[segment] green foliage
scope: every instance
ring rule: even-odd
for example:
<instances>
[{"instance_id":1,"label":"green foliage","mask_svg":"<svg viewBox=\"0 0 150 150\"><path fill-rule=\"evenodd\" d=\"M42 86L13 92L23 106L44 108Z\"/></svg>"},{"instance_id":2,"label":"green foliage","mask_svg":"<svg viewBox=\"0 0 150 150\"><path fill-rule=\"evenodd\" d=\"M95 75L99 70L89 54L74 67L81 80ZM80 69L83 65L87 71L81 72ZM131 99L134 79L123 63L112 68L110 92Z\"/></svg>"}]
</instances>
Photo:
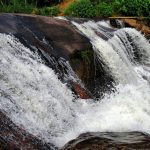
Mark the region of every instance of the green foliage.
<instances>
[{"instance_id":1,"label":"green foliage","mask_svg":"<svg viewBox=\"0 0 150 150\"><path fill-rule=\"evenodd\" d=\"M7 5L4 1L0 0L0 12L15 13L31 13L39 15L54 16L55 16L60 12L58 7L57 6L49 7L37 8L35 5L31 4L36 2L32 0L28 1L30 0L26 1L28 0L10 0L8 5L8 2ZM30 1L30 5L29 3Z\"/></svg>"},{"instance_id":2,"label":"green foliage","mask_svg":"<svg viewBox=\"0 0 150 150\"><path fill-rule=\"evenodd\" d=\"M113 12L113 7L108 3L104 2L100 2L100 3L96 5L96 16L107 17L112 16Z\"/></svg>"},{"instance_id":3,"label":"green foliage","mask_svg":"<svg viewBox=\"0 0 150 150\"><path fill-rule=\"evenodd\" d=\"M57 16L60 12L59 8L56 6L52 6L54 7L44 7L39 9L37 8L33 10L34 13L38 15L51 16Z\"/></svg>"},{"instance_id":4,"label":"green foliage","mask_svg":"<svg viewBox=\"0 0 150 150\"><path fill-rule=\"evenodd\" d=\"M115 15L134 16L143 16L147 17L150 16L150 0L77 0L69 6L65 11L65 15L69 16L80 17L96 17L94 16L101 17L107 17L111 16L115 14Z\"/></svg>"},{"instance_id":5,"label":"green foliage","mask_svg":"<svg viewBox=\"0 0 150 150\"><path fill-rule=\"evenodd\" d=\"M91 64L93 60L94 55L93 57L94 54L92 49L84 49L81 51L76 51L76 52L72 54L70 61L73 66L77 66L75 65L79 66L77 65L80 64L82 62L84 62L84 64Z\"/></svg>"},{"instance_id":6,"label":"green foliage","mask_svg":"<svg viewBox=\"0 0 150 150\"><path fill-rule=\"evenodd\" d=\"M107 17L112 15L113 13L113 8L110 4L105 2L106 0L101 1L85 0L80 0L76 1L69 6L65 11L65 15L77 17L96 17L94 16L103 17Z\"/></svg>"},{"instance_id":7,"label":"green foliage","mask_svg":"<svg viewBox=\"0 0 150 150\"><path fill-rule=\"evenodd\" d=\"M83 50L85 51L81 51L81 56L82 60L88 63L92 63L91 62L93 59L93 51L91 50Z\"/></svg>"},{"instance_id":8,"label":"green foliage","mask_svg":"<svg viewBox=\"0 0 150 150\"><path fill-rule=\"evenodd\" d=\"M26 0L23 1L19 0L11 0L8 5L5 3L4 4L1 0L0 11L1 12L5 12L10 13L8 12L17 13L31 13L34 7L33 5L29 4L28 4Z\"/></svg>"},{"instance_id":9,"label":"green foliage","mask_svg":"<svg viewBox=\"0 0 150 150\"><path fill-rule=\"evenodd\" d=\"M114 15L133 16L141 16L148 17L150 20L150 0L75 0L70 6L66 8L64 14L68 16L79 17L91 18L94 17L108 17ZM59 8L57 6L49 7L41 7L47 5L52 4L59 1L60 0L55 1L41 0L0 0L0 12L4 12L21 13L34 13L34 14L50 16L55 16L59 14L60 12Z\"/></svg>"},{"instance_id":10,"label":"green foliage","mask_svg":"<svg viewBox=\"0 0 150 150\"><path fill-rule=\"evenodd\" d=\"M125 15L130 16L148 16L150 13L150 0L131 0L133 1L129 0L114 0L114 2L113 3L115 12Z\"/></svg>"},{"instance_id":11,"label":"green foliage","mask_svg":"<svg viewBox=\"0 0 150 150\"><path fill-rule=\"evenodd\" d=\"M67 8L66 9L64 13L66 13L64 14L68 16L79 17L94 17L96 13L95 14L95 9L91 1L89 0L78 0L73 3Z\"/></svg>"}]
</instances>

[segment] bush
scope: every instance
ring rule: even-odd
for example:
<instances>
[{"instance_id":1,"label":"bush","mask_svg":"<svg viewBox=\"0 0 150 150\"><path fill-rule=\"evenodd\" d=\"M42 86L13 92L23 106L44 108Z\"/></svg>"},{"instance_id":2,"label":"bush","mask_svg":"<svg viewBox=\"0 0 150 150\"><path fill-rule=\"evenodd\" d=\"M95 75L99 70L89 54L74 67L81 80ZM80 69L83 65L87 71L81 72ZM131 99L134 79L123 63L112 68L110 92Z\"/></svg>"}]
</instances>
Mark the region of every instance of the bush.
<instances>
[{"instance_id":1,"label":"bush","mask_svg":"<svg viewBox=\"0 0 150 150\"><path fill-rule=\"evenodd\" d=\"M31 4L26 3L23 1L15 0L17 1L13 0L15 1L11 1L11 3L7 5L6 4L0 5L0 12L15 13L27 13L31 14L30 13L39 15L54 16L58 15L59 11L60 12L58 7L56 6L51 7L35 8L36 7Z\"/></svg>"},{"instance_id":2,"label":"bush","mask_svg":"<svg viewBox=\"0 0 150 150\"><path fill-rule=\"evenodd\" d=\"M32 5L29 5L25 7L23 7L20 5L15 6L11 5L2 5L4 6L0 6L0 12L13 13L31 13L33 9L34 9Z\"/></svg>"},{"instance_id":3,"label":"bush","mask_svg":"<svg viewBox=\"0 0 150 150\"><path fill-rule=\"evenodd\" d=\"M57 16L60 12L59 8L56 6L52 6L54 7L44 7L39 9L37 8L34 9L32 13L39 15L50 16Z\"/></svg>"},{"instance_id":4,"label":"bush","mask_svg":"<svg viewBox=\"0 0 150 150\"><path fill-rule=\"evenodd\" d=\"M7 2L2 1L4 2L1 1L0 10L1 12L5 12L20 13L31 13L34 7L33 5L29 4L25 1L19 0L10 0L10 1L6 3Z\"/></svg>"},{"instance_id":5,"label":"bush","mask_svg":"<svg viewBox=\"0 0 150 150\"><path fill-rule=\"evenodd\" d=\"M115 0L113 4L115 12L125 15L130 16L147 16L149 15L150 5L150 0Z\"/></svg>"},{"instance_id":6,"label":"bush","mask_svg":"<svg viewBox=\"0 0 150 150\"><path fill-rule=\"evenodd\" d=\"M113 12L113 8L111 4L109 3L102 2L96 5L96 16L107 17L108 17L112 16Z\"/></svg>"},{"instance_id":7,"label":"bush","mask_svg":"<svg viewBox=\"0 0 150 150\"><path fill-rule=\"evenodd\" d=\"M150 0L76 0L75 2L71 4L67 9L66 7L64 14L68 16L79 17L89 18L97 16L98 17L107 17L112 16L112 14L118 15L131 16L141 16L148 17L150 20ZM57 16L60 12L59 8L57 6L49 7L43 7L37 8L38 1L39 2L46 4L50 2L47 0L0 0L0 12L4 12L21 13L31 13L39 15L53 16Z\"/></svg>"},{"instance_id":8,"label":"bush","mask_svg":"<svg viewBox=\"0 0 150 150\"><path fill-rule=\"evenodd\" d=\"M66 13L64 14L68 16L79 17L83 17L87 18L89 17L93 17L97 14L96 13L95 9L91 1L89 0L79 0L77 1L76 1L73 3L67 8L66 9L64 13Z\"/></svg>"}]
</instances>

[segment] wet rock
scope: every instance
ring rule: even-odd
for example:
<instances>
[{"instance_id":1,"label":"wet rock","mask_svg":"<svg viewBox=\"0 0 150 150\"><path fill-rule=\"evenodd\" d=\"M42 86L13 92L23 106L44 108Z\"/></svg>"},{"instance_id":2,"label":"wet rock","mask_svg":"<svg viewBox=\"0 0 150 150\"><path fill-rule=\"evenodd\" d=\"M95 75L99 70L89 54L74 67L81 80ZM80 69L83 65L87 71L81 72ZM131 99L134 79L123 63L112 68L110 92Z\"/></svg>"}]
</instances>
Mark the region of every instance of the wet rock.
<instances>
[{"instance_id":1,"label":"wet rock","mask_svg":"<svg viewBox=\"0 0 150 150\"><path fill-rule=\"evenodd\" d=\"M107 132L105 133L97 132L95 133L88 133L82 134L77 138L71 141L64 146L61 150L149 150L150 148L150 135L147 135L143 133L137 132Z\"/></svg>"},{"instance_id":2,"label":"wet rock","mask_svg":"<svg viewBox=\"0 0 150 150\"><path fill-rule=\"evenodd\" d=\"M51 45L52 49L50 52L50 54L52 50L58 57L62 57L66 59L68 59L70 55L71 54L75 51L77 50L82 51L83 49L87 49L92 47L92 46L87 38L80 34L76 29L76 28L71 25L68 21L61 19L54 18L42 16L20 16L20 15L15 17L19 18L23 25L31 30L42 43L44 38L46 43L47 41L47 44Z\"/></svg>"},{"instance_id":3,"label":"wet rock","mask_svg":"<svg viewBox=\"0 0 150 150\"><path fill-rule=\"evenodd\" d=\"M41 45L37 47L48 53L53 54L58 57L63 57L68 60L70 54L77 50L81 50L91 48L92 46L87 38L86 38L77 31L68 21L61 19L54 18L42 16L27 15L19 14L0 14L0 23L1 21L0 28L0 33L3 33L12 34L23 40L28 44L35 46L37 46L37 41Z\"/></svg>"},{"instance_id":4,"label":"wet rock","mask_svg":"<svg viewBox=\"0 0 150 150\"><path fill-rule=\"evenodd\" d=\"M110 19L110 22L111 26L112 26L116 28L122 28L123 27L123 23L121 22L117 19Z\"/></svg>"},{"instance_id":5,"label":"wet rock","mask_svg":"<svg viewBox=\"0 0 150 150\"><path fill-rule=\"evenodd\" d=\"M24 129L17 126L2 112L0 110L0 150L55 150L59 149L52 144L43 142L43 141L36 137L30 134L24 130Z\"/></svg>"}]
</instances>

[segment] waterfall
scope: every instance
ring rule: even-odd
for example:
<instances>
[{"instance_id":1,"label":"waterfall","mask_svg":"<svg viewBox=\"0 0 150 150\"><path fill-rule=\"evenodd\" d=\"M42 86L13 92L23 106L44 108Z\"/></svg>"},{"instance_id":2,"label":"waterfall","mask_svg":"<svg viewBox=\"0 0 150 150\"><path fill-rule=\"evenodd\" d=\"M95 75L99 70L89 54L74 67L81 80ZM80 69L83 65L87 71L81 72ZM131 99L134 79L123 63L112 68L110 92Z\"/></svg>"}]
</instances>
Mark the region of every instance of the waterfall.
<instances>
[{"instance_id":1,"label":"waterfall","mask_svg":"<svg viewBox=\"0 0 150 150\"><path fill-rule=\"evenodd\" d=\"M134 29L127 28L118 30L116 31L112 29L108 23L108 22L102 23L104 22L99 22L89 21L82 24L79 24L73 21L71 22L88 38L89 38L92 44L96 54L98 58L106 64L109 69L109 71L114 77L118 83L124 84L131 83L137 84L138 80L137 74L134 70L134 67L131 61L137 58L138 59L142 59L138 61L140 61L146 64L149 64L150 53L149 50L149 44L146 40L139 32ZM104 39L108 37L108 40ZM130 38L127 37L129 36Z\"/></svg>"},{"instance_id":2,"label":"waterfall","mask_svg":"<svg viewBox=\"0 0 150 150\"><path fill-rule=\"evenodd\" d=\"M91 41L94 51L99 62L103 61L106 71L111 74L116 82L116 92L109 94L106 93L104 97L98 101L76 99L70 89L59 79L57 74L52 69L45 65L45 62L41 58L36 50L34 52L27 48L16 38L12 35L0 34L0 109L10 117L14 123L23 128L32 134L47 142L51 142L60 147L70 140L82 133L87 132L94 132L117 131L121 132L126 131L140 131L150 133L150 62L150 44L143 36L143 35L134 29L127 28L119 29L119 30L111 28L108 22L97 22L91 21L80 24L73 21L72 24L85 36ZM62 58L59 62L63 65L69 66ZM67 70L72 75L72 70L71 68ZM51 62L54 59L49 58ZM66 78L70 78L67 75Z\"/></svg>"}]
</instances>

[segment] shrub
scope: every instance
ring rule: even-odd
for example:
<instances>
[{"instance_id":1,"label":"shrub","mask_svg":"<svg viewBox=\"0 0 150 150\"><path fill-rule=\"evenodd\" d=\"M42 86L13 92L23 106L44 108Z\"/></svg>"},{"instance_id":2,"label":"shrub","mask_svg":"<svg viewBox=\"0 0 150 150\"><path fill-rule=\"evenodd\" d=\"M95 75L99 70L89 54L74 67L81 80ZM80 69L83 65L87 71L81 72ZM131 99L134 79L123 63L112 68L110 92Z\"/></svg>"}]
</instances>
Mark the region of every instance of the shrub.
<instances>
[{"instance_id":1,"label":"shrub","mask_svg":"<svg viewBox=\"0 0 150 150\"><path fill-rule=\"evenodd\" d=\"M101 17L105 17L112 16L112 14L128 16L142 16L150 18L150 0L75 0L75 2L71 4L68 8L66 8L64 13L68 16L89 18L97 16ZM37 8L38 1L39 2L41 2L45 4L49 4L48 0L22 0L0 0L0 12L4 12L21 13L32 13L40 15L55 16L59 14L60 12L59 8L57 6L49 7L43 7Z\"/></svg>"},{"instance_id":2,"label":"shrub","mask_svg":"<svg viewBox=\"0 0 150 150\"><path fill-rule=\"evenodd\" d=\"M90 17L94 17L95 15L95 9L91 1L89 0L80 0L76 1L70 5L68 6L70 7L66 8L65 13L64 11L65 15L69 16L78 17L83 17L87 18Z\"/></svg>"},{"instance_id":3,"label":"shrub","mask_svg":"<svg viewBox=\"0 0 150 150\"><path fill-rule=\"evenodd\" d=\"M97 4L96 7L96 16L107 17L112 16L113 12L113 8L110 3L100 2L102 3Z\"/></svg>"},{"instance_id":4,"label":"shrub","mask_svg":"<svg viewBox=\"0 0 150 150\"><path fill-rule=\"evenodd\" d=\"M5 12L20 13L31 13L34 7L33 5L29 4L25 1L17 0L10 0L9 3L6 3L5 1L5 3L1 1L2 2L0 6L0 10L1 12Z\"/></svg>"},{"instance_id":5,"label":"shrub","mask_svg":"<svg viewBox=\"0 0 150 150\"><path fill-rule=\"evenodd\" d=\"M113 4L115 12L125 15L132 16L147 16L149 15L150 5L150 0L131 0L133 1L129 0L115 0Z\"/></svg>"},{"instance_id":6,"label":"shrub","mask_svg":"<svg viewBox=\"0 0 150 150\"><path fill-rule=\"evenodd\" d=\"M56 6L52 6L54 7L45 7L41 8L37 9L39 8L34 9L32 13L34 13L38 15L51 16L57 16L60 12L59 8Z\"/></svg>"}]
</instances>

